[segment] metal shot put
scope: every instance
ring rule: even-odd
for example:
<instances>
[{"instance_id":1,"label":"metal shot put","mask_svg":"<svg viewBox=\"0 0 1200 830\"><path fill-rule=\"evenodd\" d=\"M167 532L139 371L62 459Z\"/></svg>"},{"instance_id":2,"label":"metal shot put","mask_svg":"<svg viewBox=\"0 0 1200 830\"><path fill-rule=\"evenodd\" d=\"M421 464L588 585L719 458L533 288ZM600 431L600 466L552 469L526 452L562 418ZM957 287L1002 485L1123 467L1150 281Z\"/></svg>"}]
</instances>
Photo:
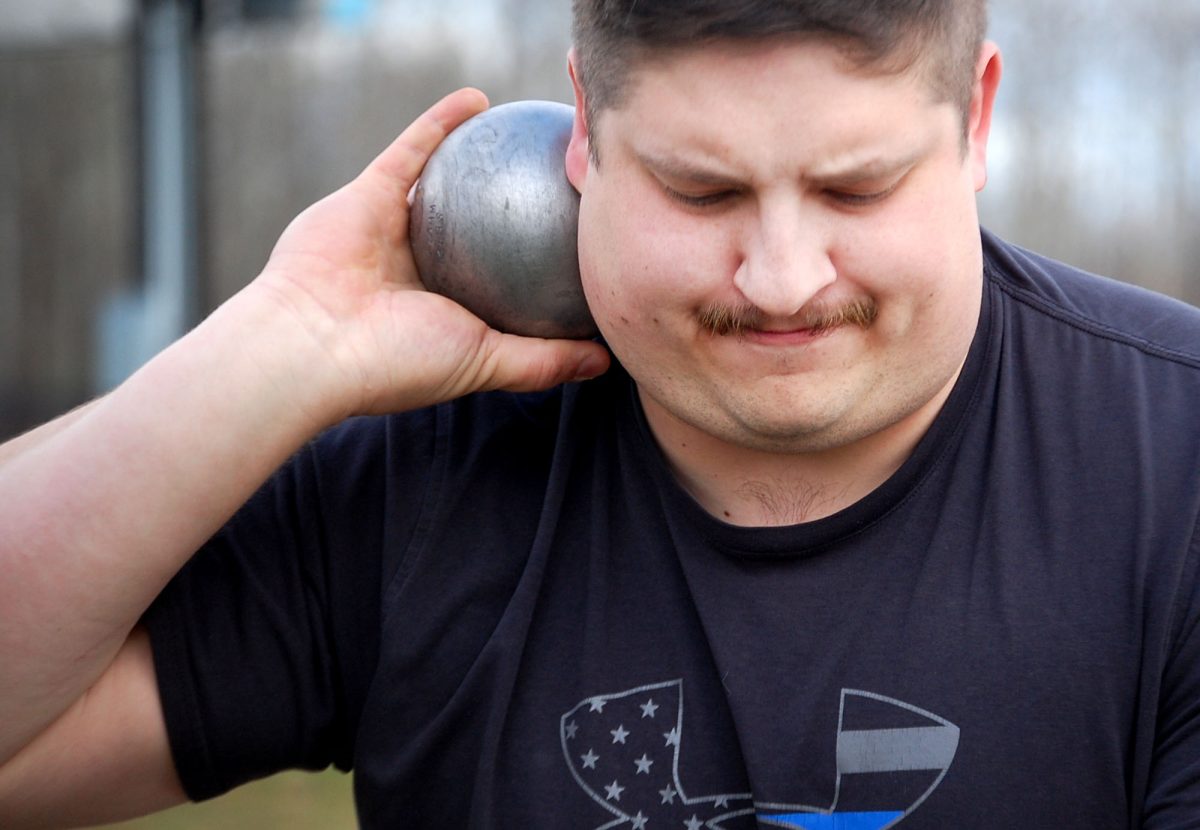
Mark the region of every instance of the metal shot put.
<instances>
[{"instance_id":1,"label":"metal shot put","mask_svg":"<svg viewBox=\"0 0 1200 830\"><path fill-rule=\"evenodd\" d=\"M410 219L411 248L424 286L457 301L493 327L511 333L541 337L587 338L597 333L580 284L576 237L580 197L564 175L563 160L572 129L572 108L564 104L541 101L523 101L498 106L476 116L453 131L427 162L416 189Z\"/></svg>"}]
</instances>

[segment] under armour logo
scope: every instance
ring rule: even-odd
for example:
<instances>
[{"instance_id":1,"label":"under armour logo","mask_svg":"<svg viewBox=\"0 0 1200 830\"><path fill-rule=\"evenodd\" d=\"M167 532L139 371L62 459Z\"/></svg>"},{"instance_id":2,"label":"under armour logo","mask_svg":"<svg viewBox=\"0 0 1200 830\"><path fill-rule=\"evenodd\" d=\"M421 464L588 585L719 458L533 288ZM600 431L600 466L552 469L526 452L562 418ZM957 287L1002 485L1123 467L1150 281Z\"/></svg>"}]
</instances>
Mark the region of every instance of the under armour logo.
<instances>
[{"instance_id":1,"label":"under armour logo","mask_svg":"<svg viewBox=\"0 0 1200 830\"><path fill-rule=\"evenodd\" d=\"M748 816L762 825L809 830L881 830L897 825L935 791L953 762L959 742L959 727L935 714L892 698L860 690L842 690L838 719L836 765L832 799L828 806L754 802L750 794L734 792L699 796L689 795L679 777L683 712L681 679L583 700L560 718L560 741L571 773L590 798L615 818L599 826L610 828L629 824L632 830L671 828L718 830L734 819ZM857 728L859 722L871 724L871 728Z\"/></svg>"}]
</instances>

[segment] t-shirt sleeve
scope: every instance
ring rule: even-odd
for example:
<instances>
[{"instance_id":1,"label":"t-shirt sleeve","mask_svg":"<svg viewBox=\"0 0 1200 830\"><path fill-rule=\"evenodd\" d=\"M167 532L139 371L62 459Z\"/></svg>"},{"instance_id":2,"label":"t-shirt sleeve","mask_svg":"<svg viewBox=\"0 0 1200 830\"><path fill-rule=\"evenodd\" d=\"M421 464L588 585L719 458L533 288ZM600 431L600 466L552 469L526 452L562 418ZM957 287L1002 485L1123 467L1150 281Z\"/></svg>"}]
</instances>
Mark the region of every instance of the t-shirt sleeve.
<instances>
[{"instance_id":1,"label":"t-shirt sleeve","mask_svg":"<svg viewBox=\"0 0 1200 830\"><path fill-rule=\"evenodd\" d=\"M432 456L432 432L426 416L419 414L403 419L355 419L320 437L285 464L174 578L143 617L152 639L155 665L173 756L187 795L195 800L216 796L242 783L285 769L350 768L361 708L377 661L381 584L410 537L417 509L403 510L403 505L419 506Z\"/></svg>"},{"instance_id":2,"label":"t-shirt sleeve","mask_svg":"<svg viewBox=\"0 0 1200 830\"><path fill-rule=\"evenodd\" d=\"M1163 677L1156 734L1156 750L1145 803L1143 827L1147 830L1179 830L1200 828L1200 544L1194 538L1190 558L1184 571L1176 607L1174 632Z\"/></svg>"}]
</instances>

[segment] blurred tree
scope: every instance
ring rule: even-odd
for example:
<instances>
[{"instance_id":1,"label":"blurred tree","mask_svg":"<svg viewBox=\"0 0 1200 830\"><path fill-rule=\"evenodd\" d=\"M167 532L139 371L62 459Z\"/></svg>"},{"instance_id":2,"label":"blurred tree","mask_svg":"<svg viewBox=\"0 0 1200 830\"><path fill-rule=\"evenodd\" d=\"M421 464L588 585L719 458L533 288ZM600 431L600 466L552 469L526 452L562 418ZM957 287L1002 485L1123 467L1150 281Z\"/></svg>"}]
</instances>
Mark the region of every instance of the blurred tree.
<instances>
[{"instance_id":1,"label":"blurred tree","mask_svg":"<svg viewBox=\"0 0 1200 830\"><path fill-rule=\"evenodd\" d=\"M993 34L1005 53L1006 72L997 111L991 182L982 199L984 222L1012 240L1089 269L1137 282L1194 302L1200 302L1200 276L1196 272L1197 189L1200 184L1200 108L1197 103L1197 70L1200 66L1200 1L1140 0L1134 2L1009 0L993 4Z\"/></svg>"}]
</instances>

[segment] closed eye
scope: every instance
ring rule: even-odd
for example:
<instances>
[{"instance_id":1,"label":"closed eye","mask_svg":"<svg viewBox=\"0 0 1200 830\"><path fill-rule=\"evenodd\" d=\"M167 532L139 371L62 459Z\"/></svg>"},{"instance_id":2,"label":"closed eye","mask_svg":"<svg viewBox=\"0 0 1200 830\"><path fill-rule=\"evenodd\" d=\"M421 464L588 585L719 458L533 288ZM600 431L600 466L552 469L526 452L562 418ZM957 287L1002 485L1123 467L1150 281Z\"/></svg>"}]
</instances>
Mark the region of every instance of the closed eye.
<instances>
[{"instance_id":1,"label":"closed eye","mask_svg":"<svg viewBox=\"0 0 1200 830\"><path fill-rule=\"evenodd\" d=\"M729 199L736 195L736 191L730 190L724 190L710 193L696 194L686 194L664 185L663 189L665 194L671 199L691 208L702 208L716 205Z\"/></svg>"},{"instance_id":2,"label":"closed eye","mask_svg":"<svg viewBox=\"0 0 1200 830\"><path fill-rule=\"evenodd\" d=\"M839 190L835 188L827 189L825 192L829 198L838 203L850 207L863 207L875 204L884 200L893 194L899 187L903 180L902 178L886 188L865 192L859 192L851 190Z\"/></svg>"}]
</instances>

